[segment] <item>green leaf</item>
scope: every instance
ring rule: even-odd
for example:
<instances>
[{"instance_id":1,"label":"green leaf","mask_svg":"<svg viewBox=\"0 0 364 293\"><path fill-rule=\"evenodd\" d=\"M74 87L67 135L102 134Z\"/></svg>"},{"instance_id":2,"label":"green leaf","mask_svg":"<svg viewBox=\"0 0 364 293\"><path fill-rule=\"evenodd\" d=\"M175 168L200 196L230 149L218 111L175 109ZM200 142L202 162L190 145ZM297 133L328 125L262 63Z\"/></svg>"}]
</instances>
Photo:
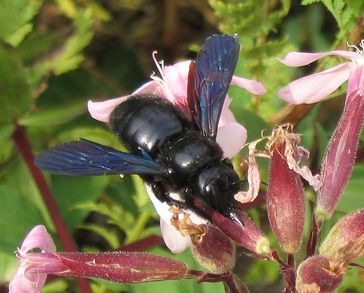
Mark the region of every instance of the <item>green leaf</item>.
<instances>
[{"instance_id":1,"label":"green leaf","mask_svg":"<svg viewBox=\"0 0 364 293\"><path fill-rule=\"evenodd\" d=\"M72 231L86 218L88 211L77 209L75 209L76 205L95 202L99 198L109 182L110 176L91 176L87 177L78 176L74 177L60 176L54 176L52 184L52 191L62 215L68 228Z\"/></svg>"},{"instance_id":2,"label":"green leaf","mask_svg":"<svg viewBox=\"0 0 364 293\"><path fill-rule=\"evenodd\" d=\"M342 194L336 209L337 211L347 213L357 210L359 208L364 207L363 185L364 171L364 165L354 165L353 172L348 184L344 190L343 194Z\"/></svg>"},{"instance_id":3,"label":"green leaf","mask_svg":"<svg viewBox=\"0 0 364 293\"><path fill-rule=\"evenodd\" d=\"M42 1L19 0L0 0L0 38L9 44L15 47L19 45L27 34L32 30L33 26L31 22L32 18L37 14L41 6Z\"/></svg>"},{"instance_id":4,"label":"green leaf","mask_svg":"<svg viewBox=\"0 0 364 293\"><path fill-rule=\"evenodd\" d=\"M0 239L0 251L10 254L20 245L22 241L33 226L43 223L43 219L39 210L22 194L1 184L0 186L1 201L0 210L0 224L2 236Z\"/></svg>"},{"instance_id":5,"label":"green leaf","mask_svg":"<svg viewBox=\"0 0 364 293\"><path fill-rule=\"evenodd\" d=\"M57 75L59 75L77 68L83 60L82 50L90 43L93 35L91 28L92 24L92 14L90 10L79 11L77 16L74 20L75 31L69 38L65 40L63 47L59 49L56 53L51 55L47 58L36 64L32 67L28 69L28 78L35 89L42 79L44 77L51 72Z\"/></svg>"},{"instance_id":6,"label":"green leaf","mask_svg":"<svg viewBox=\"0 0 364 293\"><path fill-rule=\"evenodd\" d=\"M14 149L12 140L11 139L15 126L11 124L6 126L0 127L0 146L1 144L0 153L0 162L2 162L8 160L12 153Z\"/></svg>"},{"instance_id":7,"label":"green leaf","mask_svg":"<svg viewBox=\"0 0 364 293\"><path fill-rule=\"evenodd\" d=\"M9 282L12 278L18 265L18 261L16 257L15 256L14 251L12 254L8 254L0 252L0 282L2 283Z\"/></svg>"},{"instance_id":8,"label":"green leaf","mask_svg":"<svg viewBox=\"0 0 364 293\"><path fill-rule=\"evenodd\" d=\"M39 109L35 112L30 113L23 117L18 120L19 124L24 126L43 127L49 127L59 125L66 123L83 114L86 110L86 102L83 100L79 101L72 101L71 103L59 105L55 105L51 108Z\"/></svg>"},{"instance_id":9,"label":"green leaf","mask_svg":"<svg viewBox=\"0 0 364 293\"><path fill-rule=\"evenodd\" d=\"M320 2L322 0L303 0L302 3L302 5L310 5L311 4Z\"/></svg>"},{"instance_id":10,"label":"green leaf","mask_svg":"<svg viewBox=\"0 0 364 293\"><path fill-rule=\"evenodd\" d=\"M0 116L0 125L10 124L19 116L25 112L30 106L30 89L27 83L25 72L21 62L13 49L8 47L3 46L0 41L0 103L2 112Z\"/></svg>"}]
</instances>

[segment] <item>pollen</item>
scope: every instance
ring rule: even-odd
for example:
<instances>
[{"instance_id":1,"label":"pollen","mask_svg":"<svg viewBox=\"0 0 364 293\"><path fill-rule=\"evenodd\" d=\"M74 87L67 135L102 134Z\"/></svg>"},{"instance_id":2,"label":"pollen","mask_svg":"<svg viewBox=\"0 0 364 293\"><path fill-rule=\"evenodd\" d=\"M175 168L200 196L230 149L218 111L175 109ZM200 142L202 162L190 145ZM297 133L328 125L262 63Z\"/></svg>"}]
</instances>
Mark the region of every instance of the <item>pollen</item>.
<instances>
[{"instance_id":1,"label":"pollen","mask_svg":"<svg viewBox=\"0 0 364 293\"><path fill-rule=\"evenodd\" d=\"M172 226L174 226L176 230L177 230L184 236L190 236L193 242L197 241L198 242L206 232L204 226L205 225L201 225L193 223L188 214L177 207L173 205L170 209L170 213L171 211L173 215L170 221ZM181 217L182 214L182 219Z\"/></svg>"}]
</instances>

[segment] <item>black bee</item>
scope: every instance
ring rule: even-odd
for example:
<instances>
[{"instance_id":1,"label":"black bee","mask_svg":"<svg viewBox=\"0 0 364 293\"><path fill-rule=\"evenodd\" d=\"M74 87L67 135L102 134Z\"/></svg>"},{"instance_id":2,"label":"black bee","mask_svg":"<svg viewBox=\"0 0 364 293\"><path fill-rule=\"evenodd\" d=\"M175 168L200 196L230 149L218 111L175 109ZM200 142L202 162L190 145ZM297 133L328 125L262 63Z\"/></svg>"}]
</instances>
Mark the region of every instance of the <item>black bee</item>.
<instances>
[{"instance_id":1,"label":"black bee","mask_svg":"<svg viewBox=\"0 0 364 293\"><path fill-rule=\"evenodd\" d=\"M188 78L188 106L191 112L192 122L171 103L160 97L151 95L134 96L117 106L111 114L109 122L111 128L130 153L123 152L83 139L57 146L39 155L36 159L36 165L40 168L58 174L68 175L139 174L150 187L160 201L196 211L206 216L201 208L197 208L193 203L195 197L199 198L206 207L214 209L238 222L235 212L236 206L234 195L239 191L240 181L229 160L223 158L223 151L216 142L217 127L226 95L236 66L239 50L238 35L213 35L205 40L204 44L195 61L191 62ZM178 193L182 199L176 200L168 195L172 192Z\"/></svg>"}]
</instances>

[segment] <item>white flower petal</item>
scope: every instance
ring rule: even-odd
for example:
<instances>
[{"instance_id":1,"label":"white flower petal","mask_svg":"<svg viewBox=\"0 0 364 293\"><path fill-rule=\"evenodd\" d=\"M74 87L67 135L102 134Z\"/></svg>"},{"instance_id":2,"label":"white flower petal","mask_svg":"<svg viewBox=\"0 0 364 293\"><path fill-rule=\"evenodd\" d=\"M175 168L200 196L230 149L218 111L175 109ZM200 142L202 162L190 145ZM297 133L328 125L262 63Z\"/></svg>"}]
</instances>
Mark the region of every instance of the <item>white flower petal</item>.
<instances>
[{"instance_id":1,"label":"white flower petal","mask_svg":"<svg viewBox=\"0 0 364 293\"><path fill-rule=\"evenodd\" d=\"M333 92L345 81L349 78L350 73L353 68L354 64L351 62L347 62L336 66L327 70L298 79L290 83L278 92L278 96L284 100L292 104L300 104L304 103L309 104L317 102L321 100L326 97Z\"/></svg>"},{"instance_id":2,"label":"white flower petal","mask_svg":"<svg viewBox=\"0 0 364 293\"><path fill-rule=\"evenodd\" d=\"M173 253L177 254L182 252L191 245L191 241L190 237L186 237L184 236L171 225L167 222L165 222L161 217L160 220L161 231L164 241L166 245L170 250Z\"/></svg>"},{"instance_id":3,"label":"white flower petal","mask_svg":"<svg viewBox=\"0 0 364 293\"><path fill-rule=\"evenodd\" d=\"M219 145L223 150L225 158L231 158L237 154L238 154L241 149L244 145L247 139L247 132L245 128L237 122L233 122L225 125L221 127L219 127L216 140Z\"/></svg>"},{"instance_id":4,"label":"white flower petal","mask_svg":"<svg viewBox=\"0 0 364 293\"><path fill-rule=\"evenodd\" d=\"M280 62L286 65L296 67L307 65L321 58L332 55L342 57L353 60L354 59L360 58L360 54L356 53L357 52L352 52L340 50L335 50L337 51L332 51L317 53L294 52L290 52L282 59L277 58Z\"/></svg>"},{"instance_id":5,"label":"white flower petal","mask_svg":"<svg viewBox=\"0 0 364 293\"><path fill-rule=\"evenodd\" d=\"M264 86L261 82L255 80L247 79L241 77L235 76L232 77L231 85L238 86L245 89L250 92L256 95L262 95L266 92L266 88Z\"/></svg>"}]
</instances>

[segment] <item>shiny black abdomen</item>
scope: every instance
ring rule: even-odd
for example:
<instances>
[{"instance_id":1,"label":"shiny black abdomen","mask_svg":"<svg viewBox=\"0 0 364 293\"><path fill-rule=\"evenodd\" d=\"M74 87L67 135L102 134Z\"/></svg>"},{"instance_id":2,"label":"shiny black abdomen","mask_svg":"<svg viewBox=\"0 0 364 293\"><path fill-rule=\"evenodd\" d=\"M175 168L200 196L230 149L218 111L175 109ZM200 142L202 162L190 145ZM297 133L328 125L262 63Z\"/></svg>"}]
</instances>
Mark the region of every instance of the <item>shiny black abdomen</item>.
<instances>
[{"instance_id":1,"label":"shiny black abdomen","mask_svg":"<svg viewBox=\"0 0 364 293\"><path fill-rule=\"evenodd\" d=\"M150 95L148 96L138 96L130 98L116 107L110 116L110 126L113 132L116 133L123 145L133 153L140 153L140 147L154 157L159 153L163 145L173 138L178 136L183 133L188 129L192 129L193 127L183 114L170 103L159 97Z\"/></svg>"}]
</instances>

